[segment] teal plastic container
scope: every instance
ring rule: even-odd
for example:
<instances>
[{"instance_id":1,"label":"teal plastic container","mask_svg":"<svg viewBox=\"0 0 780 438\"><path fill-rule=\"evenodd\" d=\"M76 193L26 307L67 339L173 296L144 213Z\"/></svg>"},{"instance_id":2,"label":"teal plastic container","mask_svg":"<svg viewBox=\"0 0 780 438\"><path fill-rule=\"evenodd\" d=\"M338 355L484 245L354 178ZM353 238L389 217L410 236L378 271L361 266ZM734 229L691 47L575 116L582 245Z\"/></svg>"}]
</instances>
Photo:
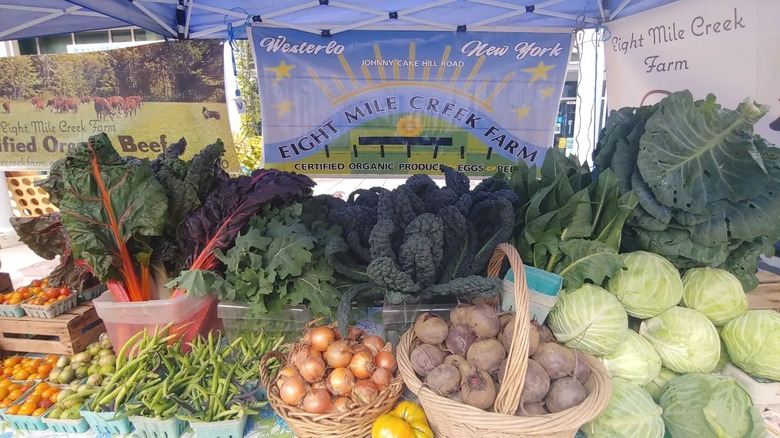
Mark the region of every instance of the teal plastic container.
<instances>
[{"instance_id":1,"label":"teal plastic container","mask_svg":"<svg viewBox=\"0 0 780 438\"><path fill-rule=\"evenodd\" d=\"M194 430L196 438L243 438L248 416L244 415L239 418L232 420L213 422L190 422L190 427Z\"/></svg>"},{"instance_id":2,"label":"teal plastic container","mask_svg":"<svg viewBox=\"0 0 780 438\"><path fill-rule=\"evenodd\" d=\"M77 420L71 420L51 419L44 416L43 421L51 431L62 433L83 433L89 430L89 425L83 417Z\"/></svg>"},{"instance_id":3,"label":"teal plastic container","mask_svg":"<svg viewBox=\"0 0 780 438\"><path fill-rule=\"evenodd\" d=\"M531 320L535 320L540 324L544 322L557 301L561 291L563 278L560 276L531 266L525 265L526 279L530 294L530 314ZM502 311L515 311L515 301L513 288L505 287L501 302ZM503 279L512 284L514 283L514 276L513 271L511 267Z\"/></svg>"},{"instance_id":4,"label":"teal plastic container","mask_svg":"<svg viewBox=\"0 0 780 438\"><path fill-rule=\"evenodd\" d=\"M187 428L187 422L178 418L174 417L170 419L164 420L139 416L131 416L130 420L135 429L135 435L141 438L179 438Z\"/></svg>"},{"instance_id":5,"label":"teal plastic container","mask_svg":"<svg viewBox=\"0 0 780 438\"><path fill-rule=\"evenodd\" d=\"M82 417L86 420L90 427L98 433L107 433L113 435L122 435L130 433L133 429L133 427L130 421L127 417L120 419L114 420L116 413L114 412L100 412L102 413L88 411L85 406L81 411Z\"/></svg>"},{"instance_id":6,"label":"teal plastic container","mask_svg":"<svg viewBox=\"0 0 780 438\"><path fill-rule=\"evenodd\" d=\"M48 428L47 424L43 422L43 417L46 413L43 415L35 417L34 416L12 415L5 415L5 419L13 429L18 430L38 431L47 430Z\"/></svg>"}]
</instances>

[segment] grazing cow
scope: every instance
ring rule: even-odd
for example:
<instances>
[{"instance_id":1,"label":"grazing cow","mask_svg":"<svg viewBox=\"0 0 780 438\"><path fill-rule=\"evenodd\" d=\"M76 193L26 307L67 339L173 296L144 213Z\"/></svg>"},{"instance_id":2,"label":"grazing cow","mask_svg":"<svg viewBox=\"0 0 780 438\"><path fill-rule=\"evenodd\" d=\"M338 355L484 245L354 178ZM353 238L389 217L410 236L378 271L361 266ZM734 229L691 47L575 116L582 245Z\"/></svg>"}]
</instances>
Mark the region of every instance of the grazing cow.
<instances>
[{"instance_id":1,"label":"grazing cow","mask_svg":"<svg viewBox=\"0 0 780 438\"><path fill-rule=\"evenodd\" d=\"M121 111L124 103L124 98L120 96L110 96L107 100L111 106L112 109Z\"/></svg>"},{"instance_id":2,"label":"grazing cow","mask_svg":"<svg viewBox=\"0 0 780 438\"><path fill-rule=\"evenodd\" d=\"M129 97L125 99L124 104L122 108L123 114L126 116L135 115L137 110L138 102L133 97Z\"/></svg>"},{"instance_id":3,"label":"grazing cow","mask_svg":"<svg viewBox=\"0 0 780 438\"><path fill-rule=\"evenodd\" d=\"M115 114L112 110L112 106L106 98L96 97L94 100L94 106L97 116L97 120L105 120L106 116L110 116L112 121L114 120L114 116Z\"/></svg>"},{"instance_id":4,"label":"grazing cow","mask_svg":"<svg viewBox=\"0 0 780 438\"><path fill-rule=\"evenodd\" d=\"M86 104L90 102L91 100L90 96L89 96L86 95L81 97L80 102L82 104Z\"/></svg>"},{"instance_id":5,"label":"grazing cow","mask_svg":"<svg viewBox=\"0 0 780 438\"><path fill-rule=\"evenodd\" d=\"M10 114L11 112L11 105L10 101L5 101L2 103L2 107L5 114Z\"/></svg>"},{"instance_id":6,"label":"grazing cow","mask_svg":"<svg viewBox=\"0 0 780 438\"><path fill-rule=\"evenodd\" d=\"M141 97L139 96L130 96L126 99L130 99L131 98L135 100L136 101L136 105L137 107L141 107L143 102Z\"/></svg>"},{"instance_id":7,"label":"grazing cow","mask_svg":"<svg viewBox=\"0 0 780 438\"><path fill-rule=\"evenodd\" d=\"M74 113L78 113L79 99L77 98L67 98L62 100L60 108L60 112L68 112L72 109Z\"/></svg>"},{"instance_id":8,"label":"grazing cow","mask_svg":"<svg viewBox=\"0 0 780 438\"><path fill-rule=\"evenodd\" d=\"M50 111L53 113L57 112L61 112L63 99L57 98L53 98L55 99L49 99L46 104L46 107L51 107Z\"/></svg>"},{"instance_id":9,"label":"grazing cow","mask_svg":"<svg viewBox=\"0 0 780 438\"><path fill-rule=\"evenodd\" d=\"M220 120L221 118L220 113L216 111L212 111L208 110L205 106L203 107L202 108L202 113L204 117L204 119L208 120L209 119L213 119Z\"/></svg>"},{"instance_id":10,"label":"grazing cow","mask_svg":"<svg viewBox=\"0 0 780 438\"><path fill-rule=\"evenodd\" d=\"M38 97L33 97L30 102L32 107L34 111L43 111L45 106L44 100L42 98Z\"/></svg>"}]
</instances>

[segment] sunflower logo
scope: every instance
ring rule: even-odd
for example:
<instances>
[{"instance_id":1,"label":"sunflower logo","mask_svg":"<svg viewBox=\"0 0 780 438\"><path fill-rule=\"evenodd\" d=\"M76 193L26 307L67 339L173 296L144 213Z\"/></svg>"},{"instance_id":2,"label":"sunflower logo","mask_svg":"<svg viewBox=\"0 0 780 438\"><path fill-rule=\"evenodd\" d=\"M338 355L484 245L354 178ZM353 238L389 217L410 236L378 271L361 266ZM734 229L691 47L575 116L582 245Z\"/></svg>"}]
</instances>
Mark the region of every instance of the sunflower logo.
<instances>
[{"instance_id":1,"label":"sunflower logo","mask_svg":"<svg viewBox=\"0 0 780 438\"><path fill-rule=\"evenodd\" d=\"M400 135L406 137L413 137L417 136L422 132L423 128L422 122L418 116L410 115L406 115L398 120L396 127L397 130Z\"/></svg>"}]
</instances>

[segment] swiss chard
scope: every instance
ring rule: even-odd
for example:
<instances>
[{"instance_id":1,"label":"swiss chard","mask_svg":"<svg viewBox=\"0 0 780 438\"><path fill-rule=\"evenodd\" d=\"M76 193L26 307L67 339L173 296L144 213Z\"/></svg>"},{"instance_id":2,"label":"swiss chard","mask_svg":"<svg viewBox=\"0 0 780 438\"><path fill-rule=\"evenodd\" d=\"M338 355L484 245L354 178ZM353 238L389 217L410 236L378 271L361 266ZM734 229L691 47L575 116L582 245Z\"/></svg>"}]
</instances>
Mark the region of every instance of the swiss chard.
<instances>
[{"instance_id":1,"label":"swiss chard","mask_svg":"<svg viewBox=\"0 0 780 438\"><path fill-rule=\"evenodd\" d=\"M99 280L105 282L118 301L143 301L149 299L151 282L150 271L150 238L162 234L167 215L167 200L164 190L154 177L148 160L125 160L116 152L105 133L90 137L88 143L81 143L69 153L62 169L63 190L60 206L63 223L71 239L74 257L85 261Z\"/></svg>"},{"instance_id":2,"label":"swiss chard","mask_svg":"<svg viewBox=\"0 0 780 438\"><path fill-rule=\"evenodd\" d=\"M36 253L40 257L51 260L59 255L59 265L49 274L50 284L57 286L68 286L72 289L81 292L86 287L94 285L98 282L91 274L88 267L83 262L79 263L73 256L70 244L70 238L65 230L59 213L52 213L35 217L11 217L10 222L21 241Z\"/></svg>"}]
</instances>

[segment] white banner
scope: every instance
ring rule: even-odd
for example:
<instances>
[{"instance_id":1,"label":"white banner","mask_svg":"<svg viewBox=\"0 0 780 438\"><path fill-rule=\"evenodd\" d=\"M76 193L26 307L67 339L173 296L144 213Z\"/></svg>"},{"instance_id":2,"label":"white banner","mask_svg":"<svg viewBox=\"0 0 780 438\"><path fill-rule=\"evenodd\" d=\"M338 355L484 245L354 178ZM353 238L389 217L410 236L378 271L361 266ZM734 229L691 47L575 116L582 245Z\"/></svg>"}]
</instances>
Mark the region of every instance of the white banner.
<instances>
[{"instance_id":1,"label":"white banner","mask_svg":"<svg viewBox=\"0 0 780 438\"><path fill-rule=\"evenodd\" d=\"M776 24L780 16L780 0L685 0L609 23L610 40L606 42L606 70L609 109L656 103L668 93L688 88L696 98L703 98L709 93L713 93L721 105L734 109L738 103L748 97L771 107L769 114L762 119L756 128L756 132L767 138L770 142L780 146L780 46L780 27Z\"/></svg>"}]
</instances>

